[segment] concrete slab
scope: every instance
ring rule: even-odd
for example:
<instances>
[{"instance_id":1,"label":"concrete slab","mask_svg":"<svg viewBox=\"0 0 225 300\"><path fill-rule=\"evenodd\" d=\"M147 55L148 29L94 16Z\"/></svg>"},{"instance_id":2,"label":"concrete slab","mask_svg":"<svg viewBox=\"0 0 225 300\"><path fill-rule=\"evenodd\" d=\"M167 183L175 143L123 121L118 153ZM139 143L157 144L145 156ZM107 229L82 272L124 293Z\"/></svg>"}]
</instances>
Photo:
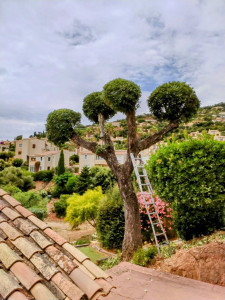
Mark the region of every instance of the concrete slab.
<instances>
[{"instance_id":1,"label":"concrete slab","mask_svg":"<svg viewBox=\"0 0 225 300\"><path fill-rule=\"evenodd\" d=\"M153 269L142 267L125 262L123 262L106 272L112 276L112 278L107 280L117 288L113 289L109 295L99 299L116 300L168 300L225 300L225 288L221 286L206 283L163 272L157 271Z\"/></svg>"}]
</instances>

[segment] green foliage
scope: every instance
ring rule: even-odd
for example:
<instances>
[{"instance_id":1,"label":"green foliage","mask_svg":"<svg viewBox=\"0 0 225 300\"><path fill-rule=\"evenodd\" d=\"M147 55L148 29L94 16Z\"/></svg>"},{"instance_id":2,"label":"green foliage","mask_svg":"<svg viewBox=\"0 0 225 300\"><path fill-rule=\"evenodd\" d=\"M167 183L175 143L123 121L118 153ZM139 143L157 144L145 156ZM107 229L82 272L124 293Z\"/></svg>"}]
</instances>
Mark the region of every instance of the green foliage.
<instances>
[{"instance_id":1,"label":"green foliage","mask_svg":"<svg viewBox=\"0 0 225 300\"><path fill-rule=\"evenodd\" d=\"M79 250L85 254L85 255L89 257L92 262L96 264L98 260L105 258L106 256L102 253L96 250L92 247L91 246L87 246L85 247L79 247Z\"/></svg>"},{"instance_id":2,"label":"green foliage","mask_svg":"<svg viewBox=\"0 0 225 300\"><path fill-rule=\"evenodd\" d=\"M36 207L32 207L28 209L35 215L35 216L41 220L43 220L47 215L47 213L45 209Z\"/></svg>"},{"instance_id":3,"label":"green foliage","mask_svg":"<svg viewBox=\"0 0 225 300\"><path fill-rule=\"evenodd\" d=\"M118 187L116 185L112 190L107 193L105 198L103 198L98 208L98 212L96 222L96 227L99 239L103 247L110 249L112 248L116 248L120 249L122 247L122 243L124 235L124 228L125 224L123 204Z\"/></svg>"},{"instance_id":4,"label":"green foliage","mask_svg":"<svg viewBox=\"0 0 225 300\"><path fill-rule=\"evenodd\" d=\"M74 112L73 110L67 109L59 109L50 113L47 118L46 130L48 139L54 143L55 145L60 146L62 145L69 140L70 140L74 131L74 128L77 123L79 123L81 117L80 113Z\"/></svg>"},{"instance_id":5,"label":"green foliage","mask_svg":"<svg viewBox=\"0 0 225 300\"><path fill-rule=\"evenodd\" d=\"M4 170L4 169L6 166L5 160L4 159L0 159L0 171Z\"/></svg>"},{"instance_id":6,"label":"green foliage","mask_svg":"<svg viewBox=\"0 0 225 300\"><path fill-rule=\"evenodd\" d=\"M150 159L148 163L147 170L151 181L158 195L166 201L172 203L174 223L175 227L181 238L188 240L195 236L199 236L203 234L208 234L212 232L216 229L222 227L225 198L225 143L205 138L201 140L191 140L178 143L173 143L167 146L161 147Z\"/></svg>"},{"instance_id":7,"label":"green foliage","mask_svg":"<svg viewBox=\"0 0 225 300\"><path fill-rule=\"evenodd\" d=\"M121 253L118 253L117 256L113 257L115 256L112 256L105 260L102 260L99 265L100 268L104 270L110 269L114 266L119 264L121 260Z\"/></svg>"},{"instance_id":8,"label":"green foliage","mask_svg":"<svg viewBox=\"0 0 225 300\"><path fill-rule=\"evenodd\" d=\"M73 162L74 163L79 163L79 155L75 154L74 154L70 156L69 160Z\"/></svg>"},{"instance_id":9,"label":"green foliage","mask_svg":"<svg viewBox=\"0 0 225 300\"><path fill-rule=\"evenodd\" d=\"M126 113L135 109L139 99L141 96L141 92L140 87L133 82L119 78L117 78L107 83L103 88L103 98L106 104L108 105L117 112L118 111L125 113Z\"/></svg>"},{"instance_id":10,"label":"green foliage","mask_svg":"<svg viewBox=\"0 0 225 300\"><path fill-rule=\"evenodd\" d=\"M53 180L55 182L55 186L51 193L53 197L58 197L62 194L67 194L68 192L66 186L68 181L70 177L73 177L73 174L68 172L61 175L57 176L54 177Z\"/></svg>"},{"instance_id":11,"label":"green foliage","mask_svg":"<svg viewBox=\"0 0 225 300\"><path fill-rule=\"evenodd\" d=\"M66 184L66 189L69 194L73 194L71 193L75 192L77 183L78 181L78 176L72 176L71 178L70 176Z\"/></svg>"},{"instance_id":12,"label":"green foliage","mask_svg":"<svg viewBox=\"0 0 225 300\"><path fill-rule=\"evenodd\" d=\"M63 150L62 151L61 149L60 156L57 168L57 175L60 175L65 173L65 167L64 158L64 154Z\"/></svg>"},{"instance_id":13,"label":"green foliage","mask_svg":"<svg viewBox=\"0 0 225 300\"><path fill-rule=\"evenodd\" d=\"M2 160L7 161L10 159L8 158L12 158L15 154L14 152L10 152L9 150L8 152L2 151L4 152L0 152L0 159L4 159Z\"/></svg>"},{"instance_id":14,"label":"green foliage","mask_svg":"<svg viewBox=\"0 0 225 300\"><path fill-rule=\"evenodd\" d=\"M34 179L34 181L39 181L50 182L52 179L54 175L54 171L52 170L42 170L44 171L39 171L35 173L32 173L32 175Z\"/></svg>"},{"instance_id":15,"label":"green foliage","mask_svg":"<svg viewBox=\"0 0 225 300\"><path fill-rule=\"evenodd\" d=\"M86 117L90 120L96 123L98 123L98 114L102 114L105 120L106 120L114 116L115 113L116 112L112 109L103 101L102 94L101 92L95 92L90 94L84 98L83 107L83 111Z\"/></svg>"},{"instance_id":16,"label":"green foliage","mask_svg":"<svg viewBox=\"0 0 225 300\"><path fill-rule=\"evenodd\" d=\"M75 193L77 193L81 195L85 193L86 191L92 187L91 183L90 168L86 166L84 166L79 176L78 177L78 181L77 179L76 185L74 189Z\"/></svg>"},{"instance_id":17,"label":"green foliage","mask_svg":"<svg viewBox=\"0 0 225 300\"><path fill-rule=\"evenodd\" d=\"M82 237L78 239L75 243L75 245L79 245L90 244L90 236L86 236L88 237Z\"/></svg>"},{"instance_id":18,"label":"green foliage","mask_svg":"<svg viewBox=\"0 0 225 300\"><path fill-rule=\"evenodd\" d=\"M60 198L60 200L55 202L54 205L54 210L56 214L56 216L60 218L61 217L65 217L66 213L66 209L68 205L67 204L67 199L71 196L69 195L61 195Z\"/></svg>"},{"instance_id":19,"label":"green foliage","mask_svg":"<svg viewBox=\"0 0 225 300\"><path fill-rule=\"evenodd\" d=\"M16 193L21 192L22 192L21 189L11 184L9 184L1 186L2 189L12 196Z\"/></svg>"},{"instance_id":20,"label":"green foliage","mask_svg":"<svg viewBox=\"0 0 225 300\"><path fill-rule=\"evenodd\" d=\"M157 248L154 246L147 248L139 248L134 254L131 262L138 265L142 266L146 266L151 263L151 261L155 256L157 253Z\"/></svg>"},{"instance_id":21,"label":"green foliage","mask_svg":"<svg viewBox=\"0 0 225 300\"><path fill-rule=\"evenodd\" d=\"M22 140L23 135L22 137L22 135L19 135L15 137L14 140Z\"/></svg>"},{"instance_id":22,"label":"green foliage","mask_svg":"<svg viewBox=\"0 0 225 300\"><path fill-rule=\"evenodd\" d=\"M12 166L12 167L5 168L4 170L0 172L0 185L6 185L10 184L15 186L19 188L23 191L26 191L34 187L34 184L32 176L30 175L31 173L26 171L26 172L20 169L22 168L17 168Z\"/></svg>"},{"instance_id":23,"label":"green foliage","mask_svg":"<svg viewBox=\"0 0 225 300\"><path fill-rule=\"evenodd\" d=\"M15 158L12 162L12 165L16 167L21 167L23 163L23 159L16 158L16 160Z\"/></svg>"},{"instance_id":24,"label":"green foliage","mask_svg":"<svg viewBox=\"0 0 225 300\"><path fill-rule=\"evenodd\" d=\"M173 82L166 83L158 87L153 91L148 99L148 105L151 111L157 119L162 120L174 121L175 120L187 121L191 119L196 113L200 107L200 103L194 91L190 86L183 82L177 82L173 81Z\"/></svg>"},{"instance_id":25,"label":"green foliage","mask_svg":"<svg viewBox=\"0 0 225 300\"><path fill-rule=\"evenodd\" d=\"M112 173L111 169L103 167L92 167L90 170L90 175L92 179L92 183L93 187L101 186L103 193L104 193L110 188L112 188L115 182L115 178Z\"/></svg>"},{"instance_id":26,"label":"green foliage","mask_svg":"<svg viewBox=\"0 0 225 300\"><path fill-rule=\"evenodd\" d=\"M66 212L66 216L65 220L69 222L74 228L85 221L88 221L91 225L95 226L95 219L97 214L97 210L99 203L102 199L104 196L100 187L98 187L93 190L89 190L84 193L83 195L75 194L69 198L67 200L68 206Z\"/></svg>"}]
</instances>

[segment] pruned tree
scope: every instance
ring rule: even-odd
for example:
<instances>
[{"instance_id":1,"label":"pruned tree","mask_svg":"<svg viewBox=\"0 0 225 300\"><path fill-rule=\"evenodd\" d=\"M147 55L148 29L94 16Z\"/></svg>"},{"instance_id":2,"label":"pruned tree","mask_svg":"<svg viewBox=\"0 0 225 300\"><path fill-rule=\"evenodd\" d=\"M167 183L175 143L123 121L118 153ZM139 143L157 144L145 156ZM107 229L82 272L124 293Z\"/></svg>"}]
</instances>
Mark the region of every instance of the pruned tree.
<instances>
[{"instance_id":1,"label":"pruned tree","mask_svg":"<svg viewBox=\"0 0 225 300\"><path fill-rule=\"evenodd\" d=\"M65 168L64 155L63 148L60 153L60 155L57 168L57 175L60 175L65 173Z\"/></svg>"},{"instance_id":2,"label":"pruned tree","mask_svg":"<svg viewBox=\"0 0 225 300\"><path fill-rule=\"evenodd\" d=\"M141 94L141 90L134 82L118 78L107 83L103 88L103 92L93 93L84 98L83 108L84 114L92 121L99 123L101 131L101 138L104 144L101 147L98 143L82 139L74 130L75 125L79 122L80 116L73 119L74 112L70 110L56 110L49 115L47 121L47 130L48 138L58 145L62 141L63 137L67 138L63 142L70 139L77 145L86 148L106 160L107 163L116 178L124 204L125 212L125 232L122 249L122 259L129 260L134 252L142 243L138 201L135 192L133 188L131 176L133 169L130 152L137 156L139 152L162 140L167 133L178 127L180 122L189 120L198 110L200 103L193 89L185 83L177 82L170 82L162 85L153 92L148 99L148 104L151 111L158 120L168 121L165 127L154 134L150 135L143 139L137 137L137 130L135 114ZM114 146L108 133L105 127L105 122L117 112L121 112L125 114L128 131L127 138L127 157L124 164L119 163L115 154ZM56 131L56 135L52 134Z\"/></svg>"}]
</instances>

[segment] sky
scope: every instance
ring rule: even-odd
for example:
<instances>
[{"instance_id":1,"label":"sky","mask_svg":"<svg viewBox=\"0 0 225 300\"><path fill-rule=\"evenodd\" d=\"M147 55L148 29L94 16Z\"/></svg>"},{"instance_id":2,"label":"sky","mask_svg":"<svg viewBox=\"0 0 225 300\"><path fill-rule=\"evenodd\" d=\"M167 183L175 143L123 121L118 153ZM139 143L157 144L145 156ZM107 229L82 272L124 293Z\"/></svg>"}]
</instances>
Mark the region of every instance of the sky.
<instances>
[{"instance_id":1,"label":"sky","mask_svg":"<svg viewBox=\"0 0 225 300\"><path fill-rule=\"evenodd\" d=\"M140 86L142 92L141 103L138 114L149 112L146 100L154 89L165 82L174 81L180 81L185 82L193 88L201 102L201 106L212 105L224 101L225 89L225 0L18 0L0 0L0 140L12 140L18 135L23 135L23 139L36 132L45 130L46 119L49 113L56 109L63 108L68 108L82 113L82 104L84 97L93 92L102 90L103 86L109 81L119 77L133 81ZM91 123L82 115L82 124L86 125ZM114 119L124 117L117 114Z\"/></svg>"}]
</instances>

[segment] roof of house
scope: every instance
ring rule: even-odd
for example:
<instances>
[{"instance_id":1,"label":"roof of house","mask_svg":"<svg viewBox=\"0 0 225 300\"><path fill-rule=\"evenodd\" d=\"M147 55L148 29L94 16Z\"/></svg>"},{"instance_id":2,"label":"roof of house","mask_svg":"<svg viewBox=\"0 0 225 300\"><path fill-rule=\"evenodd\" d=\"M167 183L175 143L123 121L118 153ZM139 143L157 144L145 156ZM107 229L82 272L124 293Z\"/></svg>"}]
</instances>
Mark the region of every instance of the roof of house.
<instances>
[{"instance_id":1,"label":"roof of house","mask_svg":"<svg viewBox=\"0 0 225 300\"><path fill-rule=\"evenodd\" d=\"M41 156L39 157L54 155L60 153L60 150L55 150L57 151L44 151L46 152L35 154L29 156L31 157L37 157Z\"/></svg>"},{"instance_id":2,"label":"roof of house","mask_svg":"<svg viewBox=\"0 0 225 300\"><path fill-rule=\"evenodd\" d=\"M108 295L113 287L107 280L110 276L98 267L85 255L50 228L47 224L36 217L19 202L0 188L0 299L17 300L29 300L33 299L42 300L98 299L102 295Z\"/></svg>"}]
</instances>

